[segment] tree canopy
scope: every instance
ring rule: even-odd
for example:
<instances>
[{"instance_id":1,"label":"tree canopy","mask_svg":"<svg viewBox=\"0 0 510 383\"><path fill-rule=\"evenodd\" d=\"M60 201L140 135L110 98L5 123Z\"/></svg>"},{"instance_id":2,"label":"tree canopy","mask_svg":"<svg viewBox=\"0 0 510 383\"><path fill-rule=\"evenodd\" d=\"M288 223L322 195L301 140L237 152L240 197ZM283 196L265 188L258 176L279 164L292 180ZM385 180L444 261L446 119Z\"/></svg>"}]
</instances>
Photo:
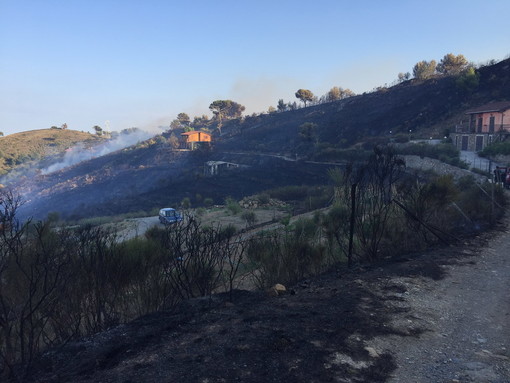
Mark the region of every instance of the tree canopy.
<instances>
[{"instance_id":1,"label":"tree canopy","mask_svg":"<svg viewBox=\"0 0 510 383\"><path fill-rule=\"evenodd\" d=\"M94 131L95 129L96 135L101 136L103 133L103 129L100 127L96 125L97 126L93 126Z\"/></svg>"},{"instance_id":2,"label":"tree canopy","mask_svg":"<svg viewBox=\"0 0 510 383\"><path fill-rule=\"evenodd\" d=\"M238 103L231 100L216 100L210 104L209 108L213 113L220 121L224 118L237 118L241 117L242 113L245 109L245 107Z\"/></svg>"},{"instance_id":3,"label":"tree canopy","mask_svg":"<svg viewBox=\"0 0 510 383\"><path fill-rule=\"evenodd\" d=\"M411 75L409 72L403 73L404 72L400 72L398 75L398 82L400 83L406 81L410 79Z\"/></svg>"},{"instance_id":4,"label":"tree canopy","mask_svg":"<svg viewBox=\"0 0 510 383\"><path fill-rule=\"evenodd\" d=\"M341 87L337 87L335 86L327 93L326 98L329 101L344 99L355 95L355 93L351 90L347 88L348 89L344 89Z\"/></svg>"},{"instance_id":5,"label":"tree canopy","mask_svg":"<svg viewBox=\"0 0 510 383\"><path fill-rule=\"evenodd\" d=\"M177 119L181 124L185 126L189 125L191 120L190 119L189 115L183 112L177 115Z\"/></svg>"},{"instance_id":6,"label":"tree canopy","mask_svg":"<svg viewBox=\"0 0 510 383\"><path fill-rule=\"evenodd\" d=\"M416 79L423 80L427 79L431 77L435 74L437 64L435 60L427 61L424 60L419 62L414 66L413 71L413 75Z\"/></svg>"},{"instance_id":7,"label":"tree canopy","mask_svg":"<svg viewBox=\"0 0 510 383\"><path fill-rule=\"evenodd\" d=\"M456 56L451 53L447 53L442 59L437 66L437 71L445 75L458 74L462 72L466 69L468 65L468 61L464 56L460 54Z\"/></svg>"},{"instance_id":8,"label":"tree canopy","mask_svg":"<svg viewBox=\"0 0 510 383\"><path fill-rule=\"evenodd\" d=\"M295 94L296 98L297 98L303 102L305 107L306 107L306 103L313 100L314 96L312 92L310 90L304 89L299 89Z\"/></svg>"},{"instance_id":9,"label":"tree canopy","mask_svg":"<svg viewBox=\"0 0 510 383\"><path fill-rule=\"evenodd\" d=\"M456 79L456 86L462 90L468 92L473 92L479 85L479 75L472 66L461 73Z\"/></svg>"},{"instance_id":10,"label":"tree canopy","mask_svg":"<svg viewBox=\"0 0 510 383\"><path fill-rule=\"evenodd\" d=\"M312 142L316 134L316 132L318 125L314 123L308 122L302 124L299 128L299 135L301 139L308 142Z\"/></svg>"},{"instance_id":11,"label":"tree canopy","mask_svg":"<svg viewBox=\"0 0 510 383\"><path fill-rule=\"evenodd\" d=\"M279 99L278 102L277 107L278 111L282 112L287 110L287 105L284 101L283 99Z\"/></svg>"}]
</instances>

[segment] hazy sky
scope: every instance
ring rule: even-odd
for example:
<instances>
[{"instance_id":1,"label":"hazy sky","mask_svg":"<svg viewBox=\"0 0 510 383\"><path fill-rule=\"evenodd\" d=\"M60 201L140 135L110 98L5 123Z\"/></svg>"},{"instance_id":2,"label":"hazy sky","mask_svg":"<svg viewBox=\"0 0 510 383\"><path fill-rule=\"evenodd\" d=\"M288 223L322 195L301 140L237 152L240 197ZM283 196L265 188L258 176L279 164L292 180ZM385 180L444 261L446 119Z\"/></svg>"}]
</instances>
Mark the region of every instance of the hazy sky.
<instances>
[{"instance_id":1,"label":"hazy sky","mask_svg":"<svg viewBox=\"0 0 510 383\"><path fill-rule=\"evenodd\" d=\"M7 134L18 131L47 128L67 122L69 129L90 130L95 125L105 126L107 120L112 131L135 127L147 128L170 124L180 111L191 115L210 114L208 106L215 99L231 99L245 105L247 113L266 111L270 105L276 106L278 99L296 101L294 94L298 88L307 88L319 97L336 85L361 93L395 80L399 72L411 72L415 63L422 60L439 60L447 53L462 54L475 63L505 59L510 53L509 0L440 0L372 0L288 0L218 0L214 1L128 0L0 0L0 130Z\"/></svg>"}]
</instances>

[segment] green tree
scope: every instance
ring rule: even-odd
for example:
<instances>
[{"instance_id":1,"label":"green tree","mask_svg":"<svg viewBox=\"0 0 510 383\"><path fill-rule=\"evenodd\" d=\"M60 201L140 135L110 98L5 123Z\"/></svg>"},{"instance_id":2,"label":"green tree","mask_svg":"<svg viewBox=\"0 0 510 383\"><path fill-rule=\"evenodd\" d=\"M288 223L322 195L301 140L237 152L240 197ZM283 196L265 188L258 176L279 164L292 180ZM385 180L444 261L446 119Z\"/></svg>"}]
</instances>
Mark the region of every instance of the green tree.
<instances>
[{"instance_id":1,"label":"green tree","mask_svg":"<svg viewBox=\"0 0 510 383\"><path fill-rule=\"evenodd\" d=\"M282 98L278 100L277 108L279 112L281 112L286 111L288 106L287 105Z\"/></svg>"},{"instance_id":2,"label":"green tree","mask_svg":"<svg viewBox=\"0 0 510 383\"><path fill-rule=\"evenodd\" d=\"M188 115L185 113L180 113L177 115L177 119L180 123L180 124L184 126L188 126L189 125L191 120L190 119L189 115Z\"/></svg>"},{"instance_id":3,"label":"green tree","mask_svg":"<svg viewBox=\"0 0 510 383\"><path fill-rule=\"evenodd\" d=\"M238 103L231 100L216 100L210 104L209 108L213 113L218 121L218 128L221 133L221 128L223 119L238 118L242 116L242 112L245 110L244 106Z\"/></svg>"},{"instance_id":4,"label":"green tree","mask_svg":"<svg viewBox=\"0 0 510 383\"><path fill-rule=\"evenodd\" d=\"M238 118L242 116L242 112L244 112L245 108L244 106L238 103L231 100L217 100L210 104L209 108L213 113L216 116L221 119L224 118Z\"/></svg>"},{"instance_id":5,"label":"green tree","mask_svg":"<svg viewBox=\"0 0 510 383\"><path fill-rule=\"evenodd\" d=\"M444 56L437 66L437 72L446 75L453 75L458 74L462 72L466 69L468 65L468 61L464 56L460 54L456 56L450 52Z\"/></svg>"},{"instance_id":6,"label":"green tree","mask_svg":"<svg viewBox=\"0 0 510 383\"><path fill-rule=\"evenodd\" d=\"M207 115L203 114L202 116L195 116L193 120L192 126L197 129L198 128L206 126L209 122L209 118Z\"/></svg>"},{"instance_id":7,"label":"green tree","mask_svg":"<svg viewBox=\"0 0 510 383\"><path fill-rule=\"evenodd\" d=\"M472 66L468 68L468 69L456 78L456 86L462 90L467 92L471 92L478 88L479 82L479 75Z\"/></svg>"},{"instance_id":8,"label":"green tree","mask_svg":"<svg viewBox=\"0 0 510 383\"><path fill-rule=\"evenodd\" d=\"M230 106L227 110L227 117L230 118L240 118L245 110L245 106L242 105L238 103L232 101Z\"/></svg>"},{"instance_id":9,"label":"green tree","mask_svg":"<svg viewBox=\"0 0 510 383\"><path fill-rule=\"evenodd\" d=\"M182 128L180 121L178 119L174 119L170 124L170 130L173 130Z\"/></svg>"},{"instance_id":10,"label":"green tree","mask_svg":"<svg viewBox=\"0 0 510 383\"><path fill-rule=\"evenodd\" d=\"M96 125L96 126L93 127L94 131L95 129L96 135L101 136L103 132L102 128Z\"/></svg>"},{"instance_id":11,"label":"green tree","mask_svg":"<svg viewBox=\"0 0 510 383\"><path fill-rule=\"evenodd\" d=\"M299 135L303 140L311 143L316 135L316 132L318 125L314 123L306 122L299 127Z\"/></svg>"},{"instance_id":12,"label":"green tree","mask_svg":"<svg viewBox=\"0 0 510 383\"><path fill-rule=\"evenodd\" d=\"M435 60L427 61L424 60L419 62L414 66L413 71L413 75L416 79L420 80L424 80L430 78L435 74L436 68L437 65Z\"/></svg>"},{"instance_id":13,"label":"green tree","mask_svg":"<svg viewBox=\"0 0 510 383\"><path fill-rule=\"evenodd\" d=\"M314 97L313 93L309 90L305 89L299 89L295 94L296 98L297 98L304 103L305 108L306 107L306 103L312 101Z\"/></svg>"}]
</instances>

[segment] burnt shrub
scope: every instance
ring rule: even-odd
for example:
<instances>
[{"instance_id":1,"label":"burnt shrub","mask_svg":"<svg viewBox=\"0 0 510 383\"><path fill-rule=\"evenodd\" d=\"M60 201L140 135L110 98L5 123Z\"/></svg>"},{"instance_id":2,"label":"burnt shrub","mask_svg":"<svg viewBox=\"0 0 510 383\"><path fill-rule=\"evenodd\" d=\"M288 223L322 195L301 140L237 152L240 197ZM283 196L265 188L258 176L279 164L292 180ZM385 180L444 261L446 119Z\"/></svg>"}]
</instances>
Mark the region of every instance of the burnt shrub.
<instances>
[{"instance_id":1,"label":"burnt shrub","mask_svg":"<svg viewBox=\"0 0 510 383\"><path fill-rule=\"evenodd\" d=\"M469 176L460 179L458 183L461 192L456 202L459 212L464 218L464 228L469 231L474 230L479 230L484 227L488 227L492 224L504 214L504 209L507 203L506 195L501 185L487 182L480 184L476 183L473 177Z\"/></svg>"},{"instance_id":2,"label":"burnt shrub","mask_svg":"<svg viewBox=\"0 0 510 383\"><path fill-rule=\"evenodd\" d=\"M241 214L241 218L246 221L247 228L249 226L255 225L254 224L256 221L256 216L255 212L251 211L245 211Z\"/></svg>"},{"instance_id":3,"label":"burnt shrub","mask_svg":"<svg viewBox=\"0 0 510 383\"><path fill-rule=\"evenodd\" d=\"M301 220L289 227L276 231L261 233L249 242L247 248L247 257L255 283L260 288L265 288L277 283L292 284L304 278L319 274L327 267L327 249L320 239L320 231L315 223L311 220Z\"/></svg>"}]
</instances>

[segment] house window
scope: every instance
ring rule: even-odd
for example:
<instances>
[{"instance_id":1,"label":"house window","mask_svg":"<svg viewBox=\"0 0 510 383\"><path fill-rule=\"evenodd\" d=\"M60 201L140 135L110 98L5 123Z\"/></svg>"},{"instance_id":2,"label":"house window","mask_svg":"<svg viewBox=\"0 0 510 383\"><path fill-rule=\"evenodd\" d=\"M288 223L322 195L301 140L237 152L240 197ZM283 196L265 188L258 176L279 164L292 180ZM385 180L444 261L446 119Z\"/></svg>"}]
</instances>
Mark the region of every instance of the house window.
<instances>
[{"instance_id":1,"label":"house window","mask_svg":"<svg viewBox=\"0 0 510 383\"><path fill-rule=\"evenodd\" d=\"M489 123L489 133L494 133L495 129L495 118L494 116L490 116Z\"/></svg>"},{"instance_id":2,"label":"house window","mask_svg":"<svg viewBox=\"0 0 510 383\"><path fill-rule=\"evenodd\" d=\"M482 133L483 119L484 118L480 117L478 118L477 131L478 133Z\"/></svg>"}]
</instances>

